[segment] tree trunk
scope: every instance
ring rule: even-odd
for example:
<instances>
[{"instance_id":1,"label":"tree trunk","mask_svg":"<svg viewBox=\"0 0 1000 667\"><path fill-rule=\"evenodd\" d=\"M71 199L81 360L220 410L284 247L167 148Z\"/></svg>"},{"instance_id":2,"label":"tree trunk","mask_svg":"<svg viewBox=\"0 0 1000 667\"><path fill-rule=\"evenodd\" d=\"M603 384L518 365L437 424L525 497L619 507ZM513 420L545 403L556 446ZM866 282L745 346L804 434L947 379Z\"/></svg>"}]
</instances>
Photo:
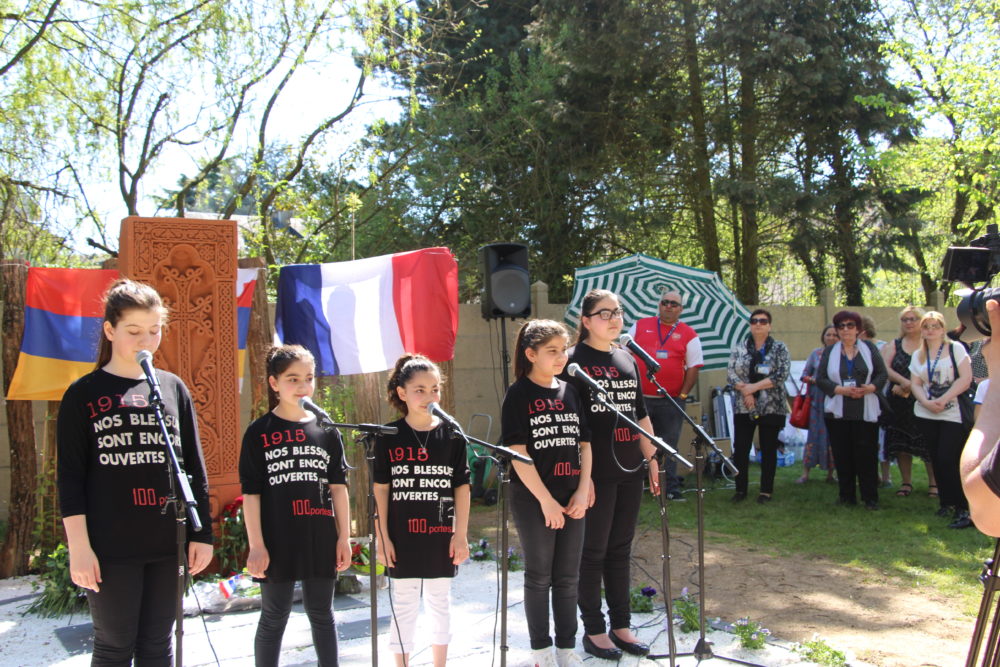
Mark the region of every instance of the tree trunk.
<instances>
[{"instance_id":1,"label":"tree trunk","mask_svg":"<svg viewBox=\"0 0 1000 667\"><path fill-rule=\"evenodd\" d=\"M834 205L834 221L836 229L837 250L841 260L841 273L846 304L852 306L864 306L862 269L857 250L858 239L855 224L856 211L853 202L855 194L852 180L846 172L847 168L844 158L844 146L836 147L832 159L833 179L836 189L836 201Z\"/></svg>"},{"instance_id":2,"label":"tree trunk","mask_svg":"<svg viewBox=\"0 0 1000 667\"><path fill-rule=\"evenodd\" d=\"M699 223L699 234L703 249L705 268L718 273L721 269L721 262L714 210L706 125L701 75L697 49L695 8L693 0L683 0L684 26L684 49L689 85L689 111L692 123L694 147L693 201Z\"/></svg>"},{"instance_id":3,"label":"tree trunk","mask_svg":"<svg viewBox=\"0 0 1000 667\"><path fill-rule=\"evenodd\" d=\"M7 401L6 405L10 451L11 482L8 527L6 537L0 552L0 579L27 574L35 508L35 493L37 470L32 405L30 401ZM24 328L25 289L27 273L27 265L10 263L3 266L3 387L6 394L17 363Z\"/></svg>"},{"instance_id":4,"label":"tree trunk","mask_svg":"<svg viewBox=\"0 0 1000 667\"><path fill-rule=\"evenodd\" d=\"M740 58L740 105L739 109L741 158L740 171L740 205L742 217L742 261L741 280L738 286L740 300L747 305L759 303L758 251L759 247L758 223L757 164L756 142L758 131L758 112L756 100L755 80L749 63L752 45L749 40L744 40L741 47Z\"/></svg>"},{"instance_id":5,"label":"tree trunk","mask_svg":"<svg viewBox=\"0 0 1000 667\"><path fill-rule=\"evenodd\" d=\"M269 307L267 297L266 267L262 258L244 258L238 260L238 267L243 268L260 268L254 294L248 335L246 355L249 367L249 378L251 393L251 420L257 419L270 410L268 395L268 387L266 367L266 355L273 341L273 333L271 328Z\"/></svg>"}]
</instances>

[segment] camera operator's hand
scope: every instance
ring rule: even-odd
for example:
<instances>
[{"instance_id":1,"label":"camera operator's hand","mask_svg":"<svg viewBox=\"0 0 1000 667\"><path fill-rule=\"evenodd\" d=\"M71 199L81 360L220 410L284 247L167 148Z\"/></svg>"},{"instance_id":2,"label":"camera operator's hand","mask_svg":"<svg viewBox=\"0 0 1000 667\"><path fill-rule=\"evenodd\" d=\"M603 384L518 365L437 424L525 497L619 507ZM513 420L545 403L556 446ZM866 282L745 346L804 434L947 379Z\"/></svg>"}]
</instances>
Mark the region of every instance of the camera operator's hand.
<instances>
[{"instance_id":1,"label":"camera operator's hand","mask_svg":"<svg viewBox=\"0 0 1000 667\"><path fill-rule=\"evenodd\" d=\"M961 460L961 473L963 489L969 502L971 516L979 531L994 537L1000 537L1000 462L993 453L1000 441L1000 346L990 344L984 353L992 378L979 415L966 443ZM1000 332L1000 304L994 299L985 304L992 332Z\"/></svg>"}]
</instances>

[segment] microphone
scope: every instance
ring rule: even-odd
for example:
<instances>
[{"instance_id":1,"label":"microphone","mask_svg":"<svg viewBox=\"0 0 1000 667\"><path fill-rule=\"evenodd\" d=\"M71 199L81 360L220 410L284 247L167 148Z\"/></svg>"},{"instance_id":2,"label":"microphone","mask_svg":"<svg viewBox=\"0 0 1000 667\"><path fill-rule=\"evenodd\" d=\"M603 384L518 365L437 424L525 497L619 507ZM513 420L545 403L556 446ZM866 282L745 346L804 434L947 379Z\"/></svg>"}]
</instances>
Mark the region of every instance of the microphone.
<instances>
[{"instance_id":1,"label":"microphone","mask_svg":"<svg viewBox=\"0 0 1000 667\"><path fill-rule=\"evenodd\" d=\"M580 366L580 365L574 362L567 367L568 374L572 377L576 377L582 381L593 391L597 392L603 395L607 395L608 394L607 390L593 380Z\"/></svg>"},{"instance_id":2,"label":"microphone","mask_svg":"<svg viewBox=\"0 0 1000 667\"><path fill-rule=\"evenodd\" d=\"M304 396L299 399L299 407L313 413L320 421L331 425L335 423L333 419L320 407L309 398Z\"/></svg>"},{"instance_id":3,"label":"microphone","mask_svg":"<svg viewBox=\"0 0 1000 667\"><path fill-rule=\"evenodd\" d=\"M427 409L430 414L438 416L442 420L458 433L464 433L458 421L442 409L437 402L432 402L427 405Z\"/></svg>"},{"instance_id":4,"label":"microphone","mask_svg":"<svg viewBox=\"0 0 1000 667\"><path fill-rule=\"evenodd\" d=\"M629 350L643 361L648 371L654 374L660 371L660 364L644 349L628 334L623 334L620 338L620 343L629 349Z\"/></svg>"},{"instance_id":5,"label":"microphone","mask_svg":"<svg viewBox=\"0 0 1000 667\"><path fill-rule=\"evenodd\" d=\"M136 360L142 369L152 392L158 395L160 394L160 386L157 378L155 369L152 364L152 353L147 350L140 350L136 355Z\"/></svg>"}]
</instances>

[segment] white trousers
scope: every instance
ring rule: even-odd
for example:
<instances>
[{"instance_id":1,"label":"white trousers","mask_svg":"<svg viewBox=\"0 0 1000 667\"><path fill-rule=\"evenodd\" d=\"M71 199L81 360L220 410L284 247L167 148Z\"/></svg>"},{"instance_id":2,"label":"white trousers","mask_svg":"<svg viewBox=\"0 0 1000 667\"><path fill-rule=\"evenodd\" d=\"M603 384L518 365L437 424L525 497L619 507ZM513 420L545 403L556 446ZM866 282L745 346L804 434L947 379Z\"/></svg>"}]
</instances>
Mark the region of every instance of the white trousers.
<instances>
[{"instance_id":1,"label":"white trousers","mask_svg":"<svg viewBox=\"0 0 1000 667\"><path fill-rule=\"evenodd\" d=\"M391 605L391 622L389 636L389 647L393 653L408 654L414 649L413 642L421 596L423 597L425 609L429 616L431 624L430 643L434 645L446 645L450 643L450 592L452 577L426 579L412 578L390 579Z\"/></svg>"}]
</instances>

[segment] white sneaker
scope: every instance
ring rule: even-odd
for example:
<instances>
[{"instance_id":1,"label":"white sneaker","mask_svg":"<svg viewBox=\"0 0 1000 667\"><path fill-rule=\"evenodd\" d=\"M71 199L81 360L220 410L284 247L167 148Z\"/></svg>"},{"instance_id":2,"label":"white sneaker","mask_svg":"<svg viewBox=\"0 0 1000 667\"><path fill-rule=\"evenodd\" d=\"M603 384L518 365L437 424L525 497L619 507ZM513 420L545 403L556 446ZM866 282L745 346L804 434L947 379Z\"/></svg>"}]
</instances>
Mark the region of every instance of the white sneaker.
<instances>
[{"instance_id":1,"label":"white sneaker","mask_svg":"<svg viewBox=\"0 0 1000 667\"><path fill-rule=\"evenodd\" d=\"M548 648L535 650L532 651L535 667L558 667L555 656L551 647Z\"/></svg>"},{"instance_id":2,"label":"white sneaker","mask_svg":"<svg viewBox=\"0 0 1000 667\"><path fill-rule=\"evenodd\" d=\"M568 649L560 648L556 650L556 657L557 667L576 667L584 665L582 658L575 651L575 649Z\"/></svg>"}]
</instances>

